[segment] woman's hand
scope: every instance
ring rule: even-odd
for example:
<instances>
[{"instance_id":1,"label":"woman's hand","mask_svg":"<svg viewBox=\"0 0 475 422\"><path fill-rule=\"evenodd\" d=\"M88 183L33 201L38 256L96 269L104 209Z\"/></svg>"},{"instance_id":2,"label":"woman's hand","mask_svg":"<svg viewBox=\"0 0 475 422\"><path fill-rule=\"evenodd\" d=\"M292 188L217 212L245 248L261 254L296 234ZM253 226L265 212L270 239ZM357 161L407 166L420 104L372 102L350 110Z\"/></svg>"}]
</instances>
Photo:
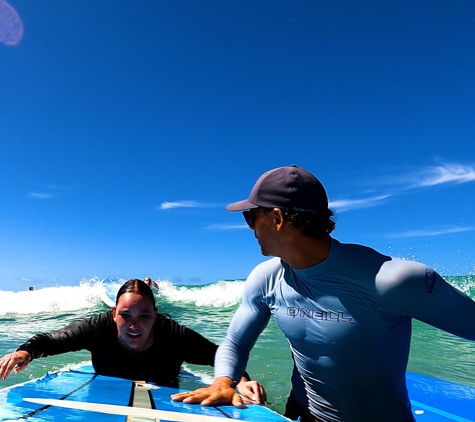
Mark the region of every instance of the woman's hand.
<instances>
[{"instance_id":1,"label":"woman's hand","mask_svg":"<svg viewBox=\"0 0 475 422\"><path fill-rule=\"evenodd\" d=\"M31 360L30 354L25 351L17 351L10 354L8 354L0 358L0 379L5 380L13 369L14 374L16 374L22 370L26 368Z\"/></svg>"},{"instance_id":2,"label":"woman's hand","mask_svg":"<svg viewBox=\"0 0 475 422\"><path fill-rule=\"evenodd\" d=\"M262 384L256 381L249 381L243 377L240 382L237 386L237 388L245 404L265 404L267 398L265 390Z\"/></svg>"}]
</instances>

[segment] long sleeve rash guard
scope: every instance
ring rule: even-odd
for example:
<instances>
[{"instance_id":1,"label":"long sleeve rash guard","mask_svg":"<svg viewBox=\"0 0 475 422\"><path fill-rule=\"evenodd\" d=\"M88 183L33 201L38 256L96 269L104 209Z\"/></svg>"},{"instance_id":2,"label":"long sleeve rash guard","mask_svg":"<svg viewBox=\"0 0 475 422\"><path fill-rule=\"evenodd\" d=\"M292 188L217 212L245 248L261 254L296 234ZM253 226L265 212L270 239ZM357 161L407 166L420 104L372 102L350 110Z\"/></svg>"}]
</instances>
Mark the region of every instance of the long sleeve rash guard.
<instances>
[{"instance_id":1,"label":"long sleeve rash guard","mask_svg":"<svg viewBox=\"0 0 475 422\"><path fill-rule=\"evenodd\" d=\"M411 420L411 408L405 381L405 373L409 352L411 332L411 319L414 318L466 339L475 340L475 302L447 283L434 271L419 263L391 258L361 245L343 244L333 238L329 257L322 263L304 270L294 269L279 258L273 258L257 266L250 275L245 285L242 303L232 320L227 336L217 352L215 376L227 376L235 379L246 363L251 349L272 315L288 340L293 358L292 390L299 404L322 422L398 422Z\"/></svg>"},{"instance_id":2,"label":"long sleeve rash guard","mask_svg":"<svg viewBox=\"0 0 475 422\"><path fill-rule=\"evenodd\" d=\"M137 380L151 381L163 386L178 387L178 376L183 362L213 366L217 346L196 332L179 324L173 320L159 315L154 326L154 340L152 345L147 351L139 353L129 352L120 345L117 334L117 328L110 311L71 324L66 327L51 333L37 334L17 349L27 351L32 359L85 349L90 351L93 366L97 374Z\"/></svg>"}]
</instances>

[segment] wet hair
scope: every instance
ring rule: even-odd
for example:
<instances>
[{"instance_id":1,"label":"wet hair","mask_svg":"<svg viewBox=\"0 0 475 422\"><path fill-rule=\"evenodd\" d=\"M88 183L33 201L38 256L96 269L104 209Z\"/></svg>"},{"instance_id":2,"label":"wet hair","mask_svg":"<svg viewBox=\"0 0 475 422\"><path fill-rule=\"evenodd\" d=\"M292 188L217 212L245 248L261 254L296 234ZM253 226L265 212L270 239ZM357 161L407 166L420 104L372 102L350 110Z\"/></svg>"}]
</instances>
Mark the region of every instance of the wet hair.
<instances>
[{"instance_id":1,"label":"wet hair","mask_svg":"<svg viewBox=\"0 0 475 422\"><path fill-rule=\"evenodd\" d=\"M123 294L128 293L135 293L149 298L151 301L155 310L157 310L155 299L154 295L150 287L143 281L139 279L131 279L124 283L120 288L117 294L116 299L116 306L119 300L119 299Z\"/></svg>"},{"instance_id":2,"label":"wet hair","mask_svg":"<svg viewBox=\"0 0 475 422\"><path fill-rule=\"evenodd\" d=\"M322 240L335 229L336 224L333 218L334 214L332 210L328 209L326 214L322 215L318 215L309 213L300 213L292 211L284 211L285 219L290 222L290 228L300 229L303 234L309 237L312 237L318 240Z\"/></svg>"}]
</instances>

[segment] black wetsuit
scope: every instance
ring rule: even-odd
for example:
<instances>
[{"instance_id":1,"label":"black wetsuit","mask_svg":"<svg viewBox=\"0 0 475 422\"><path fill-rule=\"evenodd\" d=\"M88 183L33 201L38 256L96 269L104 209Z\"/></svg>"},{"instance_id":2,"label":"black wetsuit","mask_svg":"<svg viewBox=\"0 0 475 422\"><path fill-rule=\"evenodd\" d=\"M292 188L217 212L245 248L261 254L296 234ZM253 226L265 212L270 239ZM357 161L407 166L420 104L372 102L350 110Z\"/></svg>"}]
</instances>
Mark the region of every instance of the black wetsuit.
<instances>
[{"instance_id":1,"label":"black wetsuit","mask_svg":"<svg viewBox=\"0 0 475 422\"><path fill-rule=\"evenodd\" d=\"M178 376L183 362L214 366L214 357L218 346L214 344L196 332L174 321L159 314L154 327L154 340L152 346L144 352L136 353L128 351L119 344L117 333L117 327L110 311L71 324L59 330L49 333L37 334L17 349L29 352L31 359L86 349L90 351L93 366L97 374L153 382L163 386L178 387Z\"/></svg>"}]
</instances>

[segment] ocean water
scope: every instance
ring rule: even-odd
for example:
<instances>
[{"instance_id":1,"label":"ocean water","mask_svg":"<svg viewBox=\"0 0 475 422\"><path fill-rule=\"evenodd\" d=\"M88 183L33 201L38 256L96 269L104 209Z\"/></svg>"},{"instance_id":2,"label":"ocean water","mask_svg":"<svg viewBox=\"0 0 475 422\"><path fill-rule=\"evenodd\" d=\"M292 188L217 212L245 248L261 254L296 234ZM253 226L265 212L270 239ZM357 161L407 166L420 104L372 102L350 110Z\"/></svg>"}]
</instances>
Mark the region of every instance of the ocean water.
<instances>
[{"instance_id":1,"label":"ocean water","mask_svg":"<svg viewBox=\"0 0 475 422\"><path fill-rule=\"evenodd\" d=\"M18 346L36 333L55 330L73 321L109 310L100 299L102 290L100 281L94 279L76 286L50 287L34 291L12 292L0 290L0 355L14 351ZM159 311L170 314L177 321L193 329L217 343L223 339L232 315L239 304L244 284L242 280L218 282L202 286L179 286L166 281L159 281L160 290L156 296ZM415 372L465 384L475 386L475 342L466 341L416 321L413 325L412 347L408 369ZM251 376L264 384L268 394L269 407L282 413L290 387L289 381L292 365L289 349L286 341L272 319L269 325L259 339L252 352L247 369ZM48 371L52 371L89 360L89 352L83 351L34 360L27 369L0 382L0 388L42 376ZM180 383L182 388L194 389L201 386L195 377L199 377L204 382L212 382L213 368L189 365L184 367L185 371L195 376L185 376ZM475 300L475 275L458 277L445 277L450 282Z\"/></svg>"}]
</instances>

